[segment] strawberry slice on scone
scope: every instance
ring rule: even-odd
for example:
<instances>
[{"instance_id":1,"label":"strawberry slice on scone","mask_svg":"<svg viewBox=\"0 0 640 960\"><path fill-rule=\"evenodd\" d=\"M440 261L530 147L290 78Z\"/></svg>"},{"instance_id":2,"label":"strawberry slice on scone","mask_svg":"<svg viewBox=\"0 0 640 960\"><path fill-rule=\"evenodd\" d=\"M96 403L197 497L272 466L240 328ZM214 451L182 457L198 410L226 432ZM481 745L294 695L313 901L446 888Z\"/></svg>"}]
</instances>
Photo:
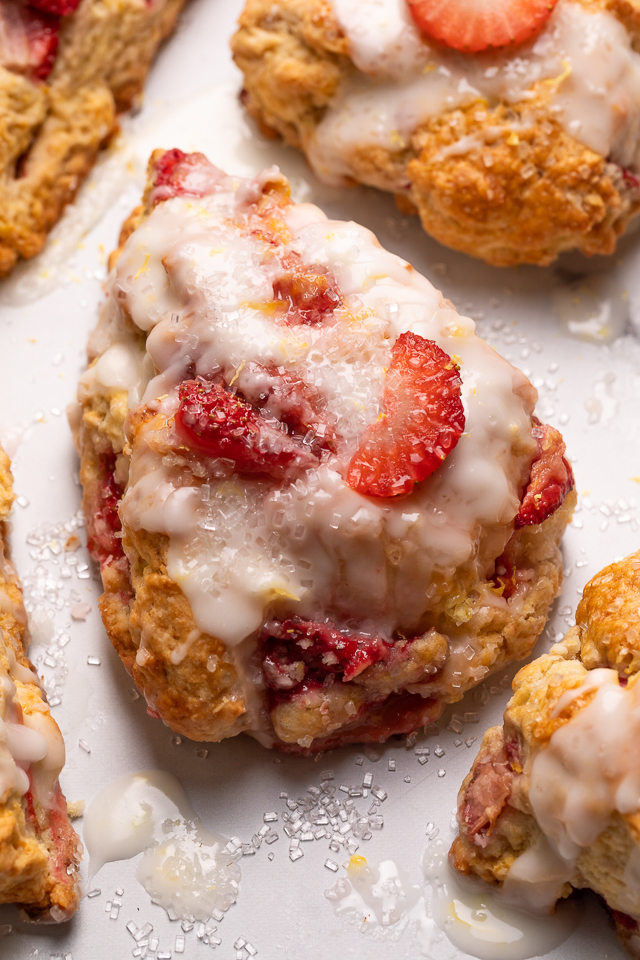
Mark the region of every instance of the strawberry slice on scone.
<instances>
[{"instance_id":1,"label":"strawberry slice on scone","mask_svg":"<svg viewBox=\"0 0 640 960\"><path fill-rule=\"evenodd\" d=\"M489 49L522 43L539 32L555 7L557 0L408 0L412 16L419 28L428 36L452 48L467 52L478 52Z\"/></svg>"},{"instance_id":2,"label":"strawberry slice on scone","mask_svg":"<svg viewBox=\"0 0 640 960\"><path fill-rule=\"evenodd\" d=\"M411 493L416 483L428 478L441 464L456 445L464 429L465 419L460 393L461 381L456 364L435 342L406 331L399 336L393 348L391 364L387 372L383 401L384 412L378 420L367 428L357 451L348 467L345 481L357 492L374 497L391 497Z\"/></svg>"}]
</instances>

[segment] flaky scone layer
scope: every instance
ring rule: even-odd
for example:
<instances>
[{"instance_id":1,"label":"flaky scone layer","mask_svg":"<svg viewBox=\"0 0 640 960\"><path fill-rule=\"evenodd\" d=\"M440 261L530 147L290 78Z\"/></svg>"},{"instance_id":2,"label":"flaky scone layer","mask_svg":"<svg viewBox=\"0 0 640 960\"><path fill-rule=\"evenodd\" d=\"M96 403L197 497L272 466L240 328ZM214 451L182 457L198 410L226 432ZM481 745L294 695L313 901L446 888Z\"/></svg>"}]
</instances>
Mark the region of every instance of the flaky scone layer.
<instances>
[{"instance_id":1,"label":"flaky scone layer","mask_svg":"<svg viewBox=\"0 0 640 960\"><path fill-rule=\"evenodd\" d=\"M588 255L613 253L618 237L640 207L640 183L608 158L587 147L560 126L552 99L557 89L549 79L535 83L521 102L489 102L481 97L456 109L444 109L416 126L408 138L397 135L397 145L357 143L357 136L345 163L352 179L394 193L402 211L419 214L425 231L442 243L501 267L522 263L549 264L564 250L577 249ZM244 74L244 104L265 130L275 132L309 155L319 126L330 106L359 72L353 62L348 41L329 0L248 0L231 43L235 59ZM635 45L640 35L640 9L637 4L615 0L581 0L586 11L611 13L624 24Z\"/></svg>"},{"instance_id":2,"label":"flaky scone layer","mask_svg":"<svg viewBox=\"0 0 640 960\"><path fill-rule=\"evenodd\" d=\"M579 718L598 692L595 670L616 671L625 690L631 693L639 680L638 661L640 646L640 551L603 569L586 586L576 614L576 625L546 654L520 670L513 682L513 696L505 709L503 725L487 730L472 769L463 783L459 796L459 834L450 850L454 868L465 874L475 874L491 884L503 885L522 856L539 844L544 836L530 799L533 762L548 750L554 733ZM603 898L612 911L620 937L633 957L640 951L640 898L632 869L640 851L640 811L619 813L615 808L596 841L582 848L557 895L568 896L573 888L591 888ZM598 751L598 744L592 741L586 749ZM571 806L564 814L571 818Z\"/></svg>"},{"instance_id":3,"label":"flaky scone layer","mask_svg":"<svg viewBox=\"0 0 640 960\"><path fill-rule=\"evenodd\" d=\"M27 624L20 584L9 559L6 538L8 517L13 497L9 459L0 446L0 674L7 682L0 687L0 717L5 723L24 724L46 739L48 750L44 760L27 765L29 784L26 792L7 781L13 764L6 743L0 743L0 903L17 904L28 918L55 921L68 919L78 907L80 895L77 873L82 847L68 820L65 801L57 781L57 775L64 759L62 739L32 665L25 655Z\"/></svg>"},{"instance_id":4,"label":"flaky scone layer","mask_svg":"<svg viewBox=\"0 0 640 960\"><path fill-rule=\"evenodd\" d=\"M20 258L33 258L43 248L48 231L53 227L91 169L102 144L106 143L117 129L117 113L130 107L140 94L153 57L161 42L170 34L185 0L82 0L77 10L60 24L60 43L52 72L44 82L0 66L0 243L0 277L7 275Z\"/></svg>"}]
</instances>

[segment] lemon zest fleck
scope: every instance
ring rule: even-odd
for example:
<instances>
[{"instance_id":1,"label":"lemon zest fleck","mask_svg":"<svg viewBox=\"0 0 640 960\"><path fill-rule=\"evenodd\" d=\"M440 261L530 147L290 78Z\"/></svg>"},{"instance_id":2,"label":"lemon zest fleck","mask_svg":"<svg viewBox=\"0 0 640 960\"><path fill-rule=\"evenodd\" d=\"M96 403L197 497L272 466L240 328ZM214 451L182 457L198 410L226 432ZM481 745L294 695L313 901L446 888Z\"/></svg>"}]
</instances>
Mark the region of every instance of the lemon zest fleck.
<instances>
[{"instance_id":1,"label":"lemon zest fleck","mask_svg":"<svg viewBox=\"0 0 640 960\"><path fill-rule=\"evenodd\" d=\"M230 380L229 386L232 386L238 378L246 362L244 359L240 364L235 373L231 381Z\"/></svg>"},{"instance_id":2,"label":"lemon zest fleck","mask_svg":"<svg viewBox=\"0 0 640 960\"><path fill-rule=\"evenodd\" d=\"M147 252L145 258L144 263L137 272L134 277L134 282L138 279L142 273L148 272L148 265L151 253Z\"/></svg>"}]
</instances>

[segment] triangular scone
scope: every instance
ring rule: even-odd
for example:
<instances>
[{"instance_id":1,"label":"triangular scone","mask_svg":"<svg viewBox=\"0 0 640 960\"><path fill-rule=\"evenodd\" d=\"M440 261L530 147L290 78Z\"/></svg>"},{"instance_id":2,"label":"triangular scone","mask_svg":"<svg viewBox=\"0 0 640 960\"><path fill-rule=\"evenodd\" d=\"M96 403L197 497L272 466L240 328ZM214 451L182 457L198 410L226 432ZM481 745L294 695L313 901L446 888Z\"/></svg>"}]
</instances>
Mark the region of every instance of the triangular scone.
<instances>
[{"instance_id":1,"label":"triangular scone","mask_svg":"<svg viewBox=\"0 0 640 960\"><path fill-rule=\"evenodd\" d=\"M452 864L460 871L504 887L509 898L534 911L551 911L559 898L569 895L573 888L591 888L604 899L612 913L620 938L632 956L640 957L640 761L638 754L640 723L640 551L604 569L587 584L577 610L575 627L547 654L521 669L513 681L514 695L506 707L503 725L487 731L473 767L460 790L458 816L460 833L451 850Z\"/></svg>"},{"instance_id":2,"label":"triangular scone","mask_svg":"<svg viewBox=\"0 0 640 960\"><path fill-rule=\"evenodd\" d=\"M82 846L68 819L66 804L57 779L65 760L64 744L58 727L51 715L44 693L32 666L25 654L27 622L19 580L9 558L6 540L6 528L13 497L9 458L0 447L0 903L17 904L29 918L56 922L68 919L77 909L80 894L77 874Z\"/></svg>"},{"instance_id":3,"label":"triangular scone","mask_svg":"<svg viewBox=\"0 0 640 960\"><path fill-rule=\"evenodd\" d=\"M117 131L117 113L130 108L141 93L150 64L160 44L171 33L185 0L4 0L0 5L0 127L3 136L0 164L0 277L7 275L20 258L31 258L43 248L46 238L90 170L101 146Z\"/></svg>"},{"instance_id":4,"label":"triangular scone","mask_svg":"<svg viewBox=\"0 0 640 960\"><path fill-rule=\"evenodd\" d=\"M560 435L533 417L536 392L526 378L475 335L475 327L406 262L382 249L371 232L356 224L328 220L316 206L291 203L287 180L274 168L249 181L227 176L201 156L173 150L153 155L144 201L125 225L107 285L107 301L89 347L91 364L81 382L75 423L90 549L103 568L102 614L110 638L147 700L150 713L196 740L218 740L245 730L281 750L318 750L349 741L380 741L428 722L490 672L530 653L562 580L559 541L574 506L573 480Z\"/></svg>"}]
</instances>

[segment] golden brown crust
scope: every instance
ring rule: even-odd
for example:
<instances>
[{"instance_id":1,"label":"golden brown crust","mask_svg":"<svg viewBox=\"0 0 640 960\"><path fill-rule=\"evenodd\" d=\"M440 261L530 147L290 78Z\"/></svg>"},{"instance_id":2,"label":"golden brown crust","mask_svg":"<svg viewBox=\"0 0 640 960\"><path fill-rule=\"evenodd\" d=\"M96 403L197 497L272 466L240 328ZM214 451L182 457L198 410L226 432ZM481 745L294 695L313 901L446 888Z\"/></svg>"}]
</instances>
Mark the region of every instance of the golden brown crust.
<instances>
[{"instance_id":1,"label":"golden brown crust","mask_svg":"<svg viewBox=\"0 0 640 960\"><path fill-rule=\"evenodd\" d=\"M542 80L524 106L499 104L491 109L481 100L465 109L447 111L417 128L408 142L393 150L368 147L355 150L348 160L357 180L396 193L402 212L419 214L425 231L444 244L501 267L525 263L548 264L563 251L576 248L588 255L613 253L617 238L640 207L639 193L628 190L620 170L564 132L548 109L551 86ZM274 129L292 144L305 150L325 110L341 84L355 69L348 55L348 43L325 0L248 0L231 44L235 59L245 76L245 106L262 125ZM640 13L636 0L583 0L586 6L610 9L636 38L639 34ZM469 150L460 152L459 143L468 142ZM397 184L407 184L400 194Z\"/></svg>"},{"instance_id":2,"label":"golden brown crust","mask_svg":"<svg viewBox=\"0 0 640 960\"><path fill-rule=\"evenodd\" d=\"M79 904L79 891L75 876L82 848L67 819L64 798L56 785L50 808L43 808L31 791L21 798L9 787L0 798L0 903L16 903L33 919L66 919L73 914ZM0 605L0 672L11 676L17 689L16 697L23 715L28 716L35 714L53 724L47 705L30 663L25 654L27 623L19 581L9 560L5 536L5 521L13 496L9 459L0 446L0 596L3 601ZM32 680L21 671L19 680L11 664L13 656L19 667L32 672ZM4 714L6 692L0 687L0 717Z\"/></svg>"},{"instance_id":3,"label":"golden brown crust","mask_svg":"<svg viewBox=\"0 0 640 960\"><path fill-rule=\"evenodd\" d=\"M0 67L0 263L0 277L8 274L19 258L31 258L43 248L47 232L52 228L92 167L100 147L117 129L116 113L129 107L140 94L148 69L159 45L171 33L184 0L161 0L150 5L144 0L83 0L75 13L63 21L57 58L47 83L38 83Z\"/></svg>"},{"instance_id":4,"label":"golden brown crust","mask_svg":"<svg viewBox=\"0 0 640 960\"><path fill-rule=\"evenodd\" d=\"M623 675L636 674L640 669L640 554L607 566L587 584L576 614L576 622L581 641L581 658L587 669L603 666L613 667Z\"/></svg>"},{"instance_id":5,"label":"golden brown crust","mask_svg":"<svg viewBox=\"0 0 640 960\"><path fill-rule=\"evenodd\" d=\"M558 713L557 706L562 695L581 686L590 669L610 666L629 678L630 685L640 681L640 632L637 628L640 599L640 551L604 569L587 584L578 610L576 626L571 628L563 641L546 654L520 670L513 682L513 695L505 710L503 724L486 733L472 769L464 781L459 794L459 834L451 849L452 864L462 873L479 875L485 882L502 884L515 860L535 843L541 832L533 814L528 795L531 766L536 753L547 745L553 732L586 707L597 691L593 687L572 698L567 706ZM619 936L626 942L632 934L640 914L635 890L624 880L630 858L640 847L640 814L621 815L614 812L606 829L591 846L582 850L576 862L574 877L564 887L563 895L568 895L572 888L589 887L601 895L613 910L629 916L617 919ZM493 822L478 844L470 825L473 818L470 789L483 764L506 750L510 758L509 794Z\"/></svg>"}]
</instances>

